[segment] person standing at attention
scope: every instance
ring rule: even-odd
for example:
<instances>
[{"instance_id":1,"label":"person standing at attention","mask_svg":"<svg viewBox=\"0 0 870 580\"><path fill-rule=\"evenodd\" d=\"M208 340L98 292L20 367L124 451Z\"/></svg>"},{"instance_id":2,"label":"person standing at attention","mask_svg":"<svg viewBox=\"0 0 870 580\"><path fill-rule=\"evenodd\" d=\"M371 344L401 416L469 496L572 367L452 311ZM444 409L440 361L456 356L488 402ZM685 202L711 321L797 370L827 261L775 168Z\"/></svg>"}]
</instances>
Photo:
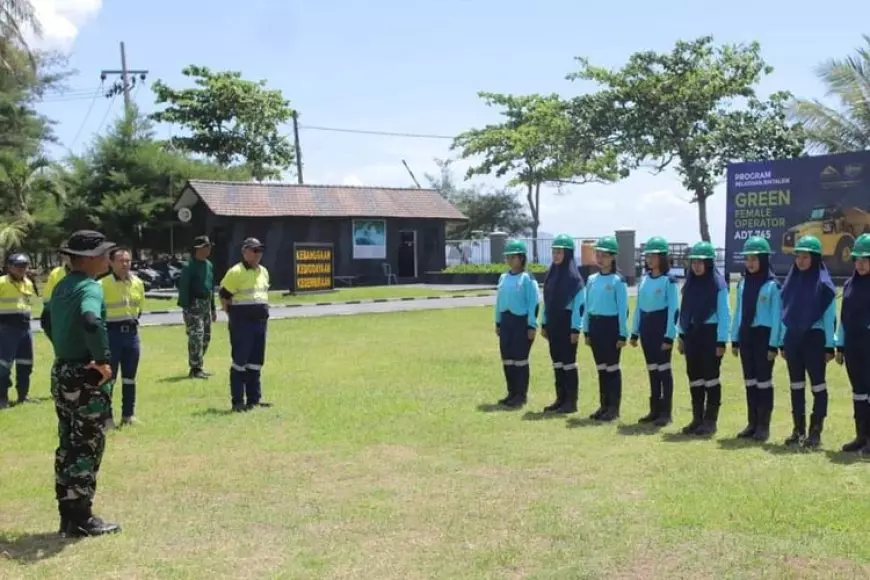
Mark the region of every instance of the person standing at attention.
<instances>
[{"instance_id":1,"label":"person standing at attention","mask_svg":"<svg viewBox=\"0 0 870 580\"><path fill-rule=\"evenodd\" d=\"M649 413L639 419L639 423L652 423L660 428L671 423L674 386L671 361L674 341L676 337L676 325L679 312L679 288L676 279L670 275L669 246L666 239L657 236L649 239L643 249L647 271L640 282L635 312L633 318L633 329L630 344L636 348L639 338L647 365L650 387Z\"/></svg>"},{"instance_id":2,"label":"person standing at attention","mask_svg":"<svg viewBox=\"0 0 870 580\"><path fill-rule=\"evenodd\" d=\"M178 286L179 290L178 306L183 309L183 316L188 342L189 378L207 379L209 375L203 368L203 360L210 344L212 323L216 322L216 306L214 296L214 270L209 258L212 246L208 236L198 236L194 238L191 257L183 266Z\"/></svg>"},{"instance_id":3,"label":"person standing at attention","mask_svg":"<svg viewBox=\"0 0 870 580\"><path fill-rule=\"evenodd\" d=\"M826 380L826 365L835 358L836 289L828 271L822 262L822 246L819 239L810 234L799 239L795 247L795 260L782 287L782 355L786 359L791 387L791 403L794 428L792 434L785 440L785 444L791 446L800 444L810 449L819 447L828 405L828 396ZM806 410L805 391L808 374L813 398L813 405L808 436L806 429Z\"/></svg>"},{"instance_id":4,"label":"person standing at attention","mask_svg":"<svg viewBox=\"0 0 870 580\"><path fill-rule=\"evenodd\" d=\"M618 418L620 413L622 382L620 362L621 349L625 346L628 336L627 326L628 310L628 299L625 281L617 271L615 260L619 250L616 238L612 236L606 236L598 240L595 249L595 258L600 270L589 277L586 289L586 305L583 321L583 327L586 334L585 343L591 347L598 374L599 382L600 408L590 416L591 419L609 422Z\"/></svg>"},{"instance_id":5,"label":"person standing at attention","mask_svg":"<svg viewBox=\"0 0 870 580\"><path fill-rule=\"evenodd\" d=\"M683 296L680 310L678 352L685 355L692 405L692 421L681 430L684 435L710 436L716 432L722 392L720 378L721 364L729 337L730 312L727 282L714 266L715 250L711 243L703 241L693 245L689 255L690 267L686 282L682 289Z\"/></svg>"},{"instance_id":6,"label":"person standing at attention","mask_svg":"<svg viewBox=\"0 0 870 580\"><path fill-rule=\"evenodd\" d=\"M498 401L499 405L513 409L520 408L526 404L530 379L529 358L530 350L536 335L538 310L538 286L535 278L525 270L527 251L526 243L516 240L506 242L504 253L505 260L510 270L500 275L494 311L495 331L499 339L499 346L507 389L507 396Z\"/></svg>"},{"instance_id":7,"label":"person standing at attention","mask_svg":"<svg viewBox=\"0 0 870 580\"><path fill-rule=\"evenodd\" d=\"M112 402L111 358L106 327L106 310L102 286L94 279L108 268L106 255L115 245L98 232L85 230L73 233L63 251L71 256L71 271L55 286L50 303L49 331L55 355L52 371L51 389L57 412L59 442L55 457L56 496L61 520L60 534L73 537L91 536L120 531L120 525L105 522L92 512L97 477L105 448L105 424L110 415Z\"/></svg>"},{"instance_id":8,"label":"person standing at attention","mask_svg":"<svg viewBox=\"0 0 870 580\"><path fill-rule=\"evenodd\" d=\"M856 433L855 439L842 446L842 452L853 452L860 451L864 454L870 454L870 234L863 234L856 240L851 254L855 268L851 278L844 284L841 312L841 322L837 337L837 349L836 360L838 364L845 364L852 390L854 418Z\"/></svg>"},{"instance_id":9,"label":"person standing at attention","mask_svg":"<svg viewBox=\"0 0 870 580\"><path fill-rule=\"evenodd\" d=\"M266 268L260 264L265 246L257 238L246 238L242 245L242 261L229 269L220 284L219 294L223 310L228 313L232 361L230 373L231 402L233 411L238 412L271 405L262 401L261 370L264 363L269 311L269 274Z\"/></svg>"},{"instance_id":10,"label":"person standing at attention","mask_svg":"<svg viewBox=\"0 0 870 580\"><path fill-rule=\"evenodd\" d=\"M107 311L107 327L111 356L112 375L117 378L120 367L122 390L122 425L131 425L135 423L136 376L140 358L140 341L138 333L138 326L145 294L144 284L138 277L131 273L131 252L124 248L115 248L110 254L110 260L112 273L99 281L103 289ZM107 428L114 428L113 413L110 412Z\"/></svg>"},{"instance_id":11,"label":"person standing at attention","mask_svg":"<svg viewBox=\"0 0 870 580\"><path fill-rule=\"evenodd\" d=\"M745 385L747 406L747 427L736 436L741 439L752 439L763 442L769 438L769 430L774 400L773 384L772 380L775 357L781 345L781 303L780 288L770 264L771 247L766 239L761 237L750 237L744 244L743 252L745 267L744 274L737 287L736 309L733 317L731 338L732 354L740 357Z\"/></svg>"},{"instance_id":12,"label":"person standing at attention","mask_svg":"<svg viewBox=\"0 0 870 580\"><path fill-rule=\"evenodd\" d=\"M7 258L6 274L0 278L0 410L9 407L8 394L12 384L11 375L14 366L16 376L15 381L18 404L29 402L30 381L33 364L33 339L30 325L31 321L33 299L39 295L32 281L26 274L31 260L24 254L14 253Z\"/></svg>"},{"instance_id":13,"label":"person standing at attention","mask_svg":"<svg viewBox=\"0 0 870 580\"><path fill-rule=\"evenodd\" d=\"M576 412L579 392L579 377L576 359L579 340L582 329L582 319L585 299L584 284L574 257L575 247L574 239L565 234L555 237L552 247L552 263L547 273L544 283L544 306L542 315L541 336L549 341L549 349L554 371L556 398L554 402L543 410L546 412L570 414Z\"/></svg>"}]
</instances>

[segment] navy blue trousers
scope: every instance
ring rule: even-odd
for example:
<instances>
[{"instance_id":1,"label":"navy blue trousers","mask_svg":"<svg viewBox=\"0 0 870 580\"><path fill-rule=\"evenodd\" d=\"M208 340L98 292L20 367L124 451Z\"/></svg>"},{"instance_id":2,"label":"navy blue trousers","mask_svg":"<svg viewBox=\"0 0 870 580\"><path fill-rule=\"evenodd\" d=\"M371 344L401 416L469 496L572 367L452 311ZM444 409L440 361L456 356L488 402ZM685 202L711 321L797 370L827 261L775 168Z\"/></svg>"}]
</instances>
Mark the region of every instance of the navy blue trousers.
<instances>
[{"instance_id":1,"label":"navy blue trousers","mask_svg":"<svg viewBox=\"0 0 870 580\"><path fill-rule=\"evenodd\" d=\"M773 376L774 361L768 359L770 348L769 344L771 328L763 326L751 327L741 334L739 341L739 353L745 387L747 406L747 417L749 425L756 425L759 416L755 411L756 407L760 406L769 410L773 409L774 395L772 376Z\"/></svg>"},{"instance_id":2,"label":"navy blue trousers","mask_svg":"<svg viewBox=\"0 0 870 580\"><path fill-rule=\"evenodd\" d=\"M617 343L620 339L618 316L590 316L587 332L599 380L599 396L601 408L611 408L618 412L620 407L622 388L622 382L620 362L621 349L617 348Z\"/></svg>"},{"instance_id":3,"label":"navy blue trousers","mask_svg":"<svg viewBox=\"0 0 870 580\"><path fill-rule=\"evenodd\" d=\"M828 396L826 380L826 343L824 331L820 329L813 329L797 337L790 336L787 332L784 348L786 357L791 389L791 400L793 417L802 421L806 413L806 402L805 398L806 380L808 376L813 399L812 415L818 419L826 418L828 405Z\"/></svg>"},{"instance_id":4,"label":"navy blue trousers","mask_svg":"<svg viewBox=\"0 0 870 580\"><path fill-rule=\"evenodd\" d=\"M134 417L136 395L136 379L140 358L141 348L137 325L133 323L120 324L111 322L107 326L111 356L111 364L113 376L117 386L120 371L122 418Z\"/></svg>"},{"instance_id":5,"label":"navy blue trousers","mask_svg":"<svg viewBox=\"0 0 870 580\"><path fill-rule=\"evenodd\" d=\"M532 343L528 338L528 317L515 315L510 312L503 312L499 328L499 346L507 389L507 398L514 402L526 403L530 379L529 356Z\"/></svg>"},{"instance_id":6,"label":"navy blue trousers","mask_svg":"<svg viewBox=\"0 0 870 580\"><path fill-rule=\"evenodd\" d=\"M230 379L231 401L233 405L255 405L260 403L262 397L261 378L261 370L264 363L267 332L267 321L231 318L229 325L232 363L230 373Z\"/></svg>"},{"instance_id":7,"label":"navy blue trousers","mask_svg":"<svg viewBox=\"0 0 870 580\"><path fill-rule=\"evenodd\" d=\"M718 417L718 410L721 405L721 389L720 376L722 357L717 356L716 352L718 343L716 324L703 324L691 328L684 334L683 339L686 367L693 407L693 416L698 415L700 410L705 409L708 418Z\"/></svg>"},{"instance_id":8,"label":"navy blue trousers","mask_svg":"<svg viewBox=\"0 0 870 580\"><path fill-rule=\"evenodd\" d=\"M12 382L11 377L13 366L15 370L15 384L19 400L26 398L29 394L33 360L33 340L31 331L29 326L4 325L0 327L0 401L7 401L10 387Z\"/></svg>"},{"instance_id":9,"label":"navy blue trousers","mask_svg":"<svg viewBox=\"0 0 870 580\"><path fill-rule=\"evenodd\" d=\"M849 332L845 338L844 359L849 380L852 388L854 413L856 420L870 414L870 330L866 329ZM865 427L870 431L870 424ZM870 420L869 416L866 420Z\"/></svg>"},{"instance_id":10,"label":"navy blue trousers","mask_svg":"<svg viewBox=\"0 0 870 580\"><path fill-rule=\"evenodd\" d=\"M554 375L557 403L567 403L575 409L579 392L579 379L577 361L578 343L571 343L572 330L571 325L572 311L563 309L555 312L548 312L547 331L547 337Z\"/></svg>"},{"instance_id":11,"label":"navy blue trousers","mask_svg":"<svg viewBox=\"0 0 870 580\"><path fill-rule=\"evenodd\" d=\"M672 354L673 348L663 350L664 338L667 327L667 309L657 311L640 313L641 317L639 332L639 336L647 368L650 386L650 397L657 409L669 412L673 394Z\"/></svg>"}]
</instances>

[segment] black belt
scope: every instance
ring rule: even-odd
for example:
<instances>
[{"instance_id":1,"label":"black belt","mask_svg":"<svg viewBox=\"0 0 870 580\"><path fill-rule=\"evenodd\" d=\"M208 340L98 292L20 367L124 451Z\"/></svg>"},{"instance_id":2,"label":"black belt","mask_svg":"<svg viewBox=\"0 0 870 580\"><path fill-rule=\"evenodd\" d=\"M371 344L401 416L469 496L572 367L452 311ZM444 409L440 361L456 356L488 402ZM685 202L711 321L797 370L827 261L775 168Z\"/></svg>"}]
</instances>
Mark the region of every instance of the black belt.
<instances>
[{"instance_id":1,"label":"black belt","mask_svg":"<svg viewBox=\"0 0 870 580\"><path fill-rule=\"evenodd\" d=\"M107 329L115 331L122 333L137 333L138 329L138 321L123 321L119 322L111 322L107 323Z\"/></svg>"}]
</instances>

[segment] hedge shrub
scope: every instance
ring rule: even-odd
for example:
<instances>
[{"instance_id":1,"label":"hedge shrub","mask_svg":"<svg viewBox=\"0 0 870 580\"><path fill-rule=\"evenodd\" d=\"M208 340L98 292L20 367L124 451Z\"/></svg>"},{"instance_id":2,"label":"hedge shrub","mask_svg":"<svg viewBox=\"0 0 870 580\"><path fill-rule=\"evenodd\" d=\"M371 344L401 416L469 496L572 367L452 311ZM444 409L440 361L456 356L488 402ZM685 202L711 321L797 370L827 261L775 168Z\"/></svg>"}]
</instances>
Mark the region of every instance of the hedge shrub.
<instances>
[{"instance_id":1,"label":"hedge shrub","mask_svg":"<svg viewBox=\"0 0 870 580\"><path fill-rule=\"evenodd\" d=\"M492 263L490 264L464 264L448 266L441 272L447 274L499 274L507 271L507 266L502 263ZM547 271L547 267L543 265L534 263L527 265L527 270L533 273L542 273Z\"/></svg>"}]
</instances>

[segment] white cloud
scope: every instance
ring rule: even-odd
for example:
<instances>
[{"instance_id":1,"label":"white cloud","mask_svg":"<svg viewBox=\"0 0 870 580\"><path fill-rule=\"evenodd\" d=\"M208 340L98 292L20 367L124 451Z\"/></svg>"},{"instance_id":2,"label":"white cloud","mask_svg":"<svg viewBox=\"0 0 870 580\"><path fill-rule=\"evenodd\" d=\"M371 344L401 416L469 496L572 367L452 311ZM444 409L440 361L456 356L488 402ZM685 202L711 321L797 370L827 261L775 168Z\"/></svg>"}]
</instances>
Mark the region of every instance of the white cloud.
<instances>
[{"instance_id":1,"label":"white cloud","mask_svg":"<svg viewBox=\"0 0 870 580\"><path fill-rule=\"evenodd\" d=\"M96 15L102 7L102 0L31 0L37 18L43 29L43 37L37 40L30 30L25 32L30 44L35 47L52 49L67 50L71 48L82 26Z\"/></svg>"},{"instance_id":2,"label":"white cloud","mask_svg":"<svg viewBox=\"0 0 870 580\"><path fill-rule=\"evenodd\" d=\"M342 180L342 184L348 186L361 186L365 185L359 178L358 176L354 175L348 175Z\"/></svg>"}]
</instances>

